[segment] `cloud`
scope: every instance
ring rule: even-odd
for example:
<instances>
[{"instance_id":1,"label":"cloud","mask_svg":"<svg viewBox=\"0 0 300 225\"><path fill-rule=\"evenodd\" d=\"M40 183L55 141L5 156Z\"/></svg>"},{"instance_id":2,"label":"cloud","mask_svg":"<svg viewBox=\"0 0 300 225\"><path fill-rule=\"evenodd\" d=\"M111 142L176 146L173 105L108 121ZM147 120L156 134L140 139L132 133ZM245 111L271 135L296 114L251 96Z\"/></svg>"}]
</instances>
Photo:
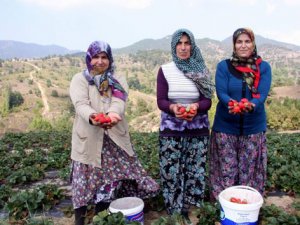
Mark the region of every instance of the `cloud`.
<instances>
[{"instance_id":1,"label":"cloud","mask_svg":"<svg viewBox=\"0 0 300 225\"><path fill-rule=\"evenodd\" d=\"M231 2L235 4L250 5L254 5L259 1L257 0L246 0L248 1L242 0L228 0Z\"/></svg>"},{"instance_id":2,"label":"cloud","mask_svg":"<svg viewBox=\"0 0 300 225\"><path fill-rule=\"evenodd\" d=\"M268 15L273 14L273 13L276 9L277 8L277 4L269 2L267 2L266 8L266 12Z\"/></svg>"},{"instance_id":3,"label":"cloud","mask_svg":"<svg viewBox=\"0 0 300 225\"><path fill-rule=\"evenodd\" d=\"M300 46L300 30L292 30L294 31L287 32L271 31L267 31L267 36L271 37L276 40L288 43L296 44L296 45Z\"/></svg>"},{"instance_id":4,"label":"cloud","mask_svg":"<svg viewBox=\"0 0 300 225\"><path fill-rule=\"evenodd\" d=\"M300 1L298 0L285 0L283 1L287 4L286 5L296 6L294 5L300 5Z\"/></svg>"},{"instance_id":5,"label":"cloud","mask_svg":"<svg viewBox=\"0 0 300 225\"><path fill-rule=\"evenodd\" d=\"M124 8L133 9L142 9L146 8L151 5L152 0L18 0L29 4L39 5L38 6L56 10L61 10L75 8L81 6L96 6L105 4L106 5L112 5Z\"/></svg>"}]
</instances>

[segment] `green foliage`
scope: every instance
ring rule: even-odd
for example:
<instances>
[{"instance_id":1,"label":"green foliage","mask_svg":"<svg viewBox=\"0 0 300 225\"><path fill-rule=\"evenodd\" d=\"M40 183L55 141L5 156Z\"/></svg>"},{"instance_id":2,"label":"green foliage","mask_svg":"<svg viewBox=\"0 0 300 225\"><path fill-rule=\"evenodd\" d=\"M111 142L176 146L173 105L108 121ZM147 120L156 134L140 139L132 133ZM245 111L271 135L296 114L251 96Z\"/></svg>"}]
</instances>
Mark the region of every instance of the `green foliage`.
<instances>
[{"instance_id":1,"label":"green foliage","mask_svg":"<svg viewBox=\"0 0 300 225\"><path fill-rule=\"evenodd\" d=\"M3 88L2 93L2 99L3 99L1 103L0 111L2 116L7 116L8 112L9 114L10 106L10 100L11 90L10 86L5 86L7 87Z\"/></svg>"},{"instance_id":2,"label":"green foliage","mask_svg":"<svg viewBox=\"0 0 300 225\"><path fill-rule=\"evenodd\" d=\"M15 92L11 92L10 96L10 100L9 105L10 105L10 109L14 107L16 107L22 104L23 104L24 100L24 99L21 94L21 93L17 91Z\"/></svg>"},{"instance_id":3,"label":"green foliage","mask_svg":"<svg viewBox=\"0 0 300 225\"><path fill-rule=\"evenodd\" d=\"M59 96L57 90L52 90L51 92L51 96L54 97L58 97Z\"/></svg>"},{"instance_id":4,"label":"green foliage","mask_svg":"<svg viewBox=\"0 0 300 225\"><path fill-rule=\"evenodd\" d=\"M52 129L52 126L50 122L42 117L43 116L37 115L39 116L34 117L30 125L29 126L31 130L39 130L48 131Z\"/></svg>"},{"instance_id":5,"label":"green foliage","mask_svg":"<svg viewBox=\"0 0 300 225\"><path fill-rule=\"evenodd\" d=\"M300 217L299 215L295 215L289 214L285 212L281 209L272 204L271 206L265 206L261 208L260 213L260 225L296 225L300 224Z\"/></svg>"},{"instance_id":6,"label":"green foliage","mask_svg":"<svg viewBox=\"0 0 300 225\"><path fill-rule=\"evenodd\" d=\"M208 224L213 224L217 221L219 221L220 213L220 205L217 203L204 202L202 206L198 209L196 211L197 218L199 219L197 225Z\"/></svg>"},{"instance_id":7,"label":"green foliage","mask_svg":"<svg viewBox=\"0 0 300 225\"><path fill-rule=\"evenodd\" d=\"M46 83L48 88L52 86L52 84L51 80L47 79Z\"/></svg>"},{"instance_id":8,"label":"green foliage","mask_svg":"<svg viewBox=\"0 0 300 225\"><path fill-rule=\"evenodd\" d=\"M43 178L44 178L44 173L41 169L34 166L26 166L28 167L24 167L22 170L18 170L14 172L9 176L5 179L8 184L13 185L20 184L24 184L40 180Z\"/></svg>"},{"instance_id":9,"label":"green foliage","mask_svg":"<svg viewBox=\"0 0 300 225\"><path fill-rule=\"evenodd\" d=\"M5 207L9 212L9 216L16 220L20 220L25 218L32 217L31 214L36 212L39 210L49 210L55 205L63 198L62 191L58 190L57 186L51 185L43 185L31 190L27 190L16 192L10 197Z\"/></svg>"},{"instance_id":10,"label":"green foliage","mask_svg":"<svg viewBox=\"0 0 300 225\"><path fill-rule=\"evenodd\" d=\"M158 179L159 177L159 167L158 163L159 161L158 150L159 152L158 143L158 133L154 132L150 133L131 133L131 134L133 145L138 155L140 160L146 171L148 171L149 175L153 177Z\"/></svg>"},{"instance_id":11,"label":"green foliage","mask_svg":"<svg viewBox=\"0 0 300 225\"><path fill-rule=\"evenodd\" d=\"M28 79L28 84L31 85L33 84L33 79Z\"/></svg>"},{"instance_id":12,"label":"green foliage","mask_svg":"<svg viewBox=\"0 0 300 225\"><path fill-rule=\"evenodd\" d=\"M300 99L295 99L286 98L282 99L272 99L266 108L267 110L267 121L269 129L278 131L289 130L296 130L300 128Z\"/></svg>"},{"instance_id":13,"label":"green foliage","mask_svg":"<svg viewBox=\"0 0 300 225\"><path fill-rule=\"evenodd\" d=\"M12 193L13 192L11 187L7 185L1 185L0 188L0 209L4 207L6 202L7 202Z\"/></svg>"},{"instance_id":14,"label":"green foliage","mask_svg":"<svg viewBox=\"0 0 300 225\"><path fill-rule=\"evenodd\" d=\"M300 145L300 133L294 134L269 134L267 139L268 147L268 151L267 184L267 189L278 189L286 192L291 191L298 193L300 193L300 157L299 153Z\"/></svg>"},{"instance_id":15,"label":"green foliage","mask_svg":"<svg viewBox=\"0 0 300 225\"><path fill-rule=\"evenodd\" d=\"M39 131L24 133L6 133L0 140L0 152L1 156L0 175L0 183L2 184L0 190L0 208L7 202L10 209L10 217L18 220L22 218L30 218L30 213L34 213L37 210L45 210L56 204L63 195L55 189L46 190L40 187L37 191L20 192L16 193L12 190L12 186L23 184L42 179L46 170L60 169L61 177L68 177L70 170L71 133L70 130L50 130L48 131ZM290 134L285 134L267 133L268 154L267 181L267 190L273 191L274 189L286 192L298 194L300 191L300 157L299 153L300 145L300 133ZM159 182L158 136L158 132L148 133L143 133L135 132L131 134L133 145L143 166L149 174ZM211 222L217 220L219 209L217 205L204 202L203 207L197 211L199 220L199 224L212 224ZM262 215L262 221L268 221L263 224L297 224L292 221L298 222L299 218L294 215L282 215L275 218L266 218L272 215L277 215L276 212L269 213L264 211ZM159 197L146 203L154 207L162 209L164 205L160 195ZM159 224L166 224L171 218L161 218ZM294 207L300 208L299 204ZM7 186L10 182L11 186ZM289 219L293 217L297 219Z\"/></svg>"},{"instance_id":16,"label":"green foliage","mask_svg":"<svg viewBox=\"0 0 300 225\"><path fill-rule=\"evenodd\" d=\"M108 213L107 211L104 211L100 212L96 215L93 218L93 225L140 225L140 223L136 221L127 221L125 217L121 212L115 213Z\"/></svg>"},{"instance_id":17,"label":"green foliage","mask_svg":"<svg viewBox=\"0 0 300 225\"><path fill-rule=\"evenodd\" d=\"M0 112L2 116L7 116L11 109L20 105L24 102L24 98L22 97L21 93L17 91L15 92L12 91L10 86L9 85L2 89L2 103L0 106Z\"/></svg>"},{"instance_id":18,"label":"green foliage","mask_svg":"<svg viewBox=\"0 0 300 225\"><path fill-rule=\"evenodd\" d=\"M169 215L171 216L161 217L153 222L151 225L185 225L184 218L183 216L178 213L173 213L175 214Z\"/></svg>"}]
</instances>

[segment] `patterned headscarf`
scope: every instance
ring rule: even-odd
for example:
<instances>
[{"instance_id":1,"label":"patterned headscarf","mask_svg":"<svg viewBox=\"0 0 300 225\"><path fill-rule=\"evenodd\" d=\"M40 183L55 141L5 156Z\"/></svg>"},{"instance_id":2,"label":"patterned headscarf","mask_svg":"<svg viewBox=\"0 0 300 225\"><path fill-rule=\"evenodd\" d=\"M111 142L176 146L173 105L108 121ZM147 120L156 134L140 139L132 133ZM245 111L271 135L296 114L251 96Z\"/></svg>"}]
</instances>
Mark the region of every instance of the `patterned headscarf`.
<instances>
[{"instance_id":1,"label":"patterned headscarf","mask_svg":"<svg viewBox=\"0 0 300 225\"><path fill-rule=\"evenodd\" d=\"M171 51L173 60L179 70L183 72L185 76L192 80L201 94L208 98L211 98L214 88L214 86L211 81L210 76L209 70L206 66L202 56L200 50L196 44L193 34L189 30L185 29L176 30L172 36L171 47ZM186 59L181 59L177 56L176 51L176 46L181 38L184 34L188 36L191 44L191 53L190 58Z\"/></svg>"},{"instance_id":2,"label":"patterned headscarf","mask_svg":"<svg viewBox=\"0 0 300 225\"><path fill-rule=\"evenodd\" d=\"M262 58L258 55L257 54L257 50L255 42L255 38L254 34L252 30L248 28L239 28L234 32L233 37L233 51L232 56L230 60L233 66L239 71L243 73L243 77L252 93L252 98L257 98L261 97L257 90L260 79L260 71L259 66L262 61ZM251 40L254 47L254 49L252 53L249 58L242 58L238 56L236 52L235 45L237 38L242 34L247 34Z\"/></svg>"},{"instance_id":3,"label":"patterned headscarf","mask_svg":"<svg viewBox=\"0 0 300 225\"><path fill-rule=\"evenodd\" d=\"M101 41L95 41L90 44L90 45L86 53L86 60L87 70L85 70L83 74L91 86L92 85L96 85L98 89L100 94L107 97L108 95L108 91L109 87L111 87L112 93L113 96L121 99L125 101L127 98L127 94L123 87L120 84L113 76L115 67L111 49L110 45L108 43ZM106 54L109 60L109 66L107 70L102 74L97 74L97 71L92 67L91 62L92 58L98 54L102 53L101 52L107 53Z\"/></svg>"}]
</instances>

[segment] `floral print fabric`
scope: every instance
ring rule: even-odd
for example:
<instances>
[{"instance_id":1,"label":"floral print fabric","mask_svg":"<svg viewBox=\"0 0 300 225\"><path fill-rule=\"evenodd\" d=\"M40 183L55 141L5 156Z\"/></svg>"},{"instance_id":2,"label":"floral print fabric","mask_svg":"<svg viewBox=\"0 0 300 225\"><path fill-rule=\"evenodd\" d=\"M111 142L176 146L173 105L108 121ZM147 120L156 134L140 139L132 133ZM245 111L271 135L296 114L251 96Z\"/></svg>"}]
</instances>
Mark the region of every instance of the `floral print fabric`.
<instances>
[{"instance_id":1,"label":"floral print fabric","mask_svg":"<svg viewBox=\"0 0 300 225\"><path fill-rule=\"evenodd\" d=\"M209 124L208 115L206 114L198 114L194 117L192 121L189 121L177 118L170 114L165 112L161 111L161 119L160 130L162 131L166 129L169 129L178 131L182 131L186 129L196 129L209 128Z\"/></svg>"},{"instance_id":2,"label":"floral print fabric","mask_svg":"<svg viewBox=\"0 0 300 225\"><path fill-rule=\"evenodd\" d=\"M95 204L102 201L109 202L117 198L129 196L134 196L142 198L148 198L157 195L159 191L159 186L152 178L148 176L146 172L143 168L136 155L131 157L119 147L105 134L102 153L102 167L100 168L95 167L75 161L73 163L71 176L72 186L72 200L74 209L87 205L90 203Z\"/></svg>"},{"instance_id":3,"label":"floral print fabric","mask_svg":"<svg viewBox=\"0 0 300 225\"><path fill-rule=\"evenodd\" d=\"M165 203L168 213L172 214L176 212L180 213L186 209L183 208L187 205L194 205L200 207L204 196L205 182L205 169L207 149L209 140L208 136L201 137L160 137L159 143L160 147L159 158L160 156L160 163L162 190Z\"/></svg>"},{"instance_id":4,"label":"floral print fabric","mask_svg":"<svg viewBox=\"0 0 300 225\"><path fill-rule=\"evenodd\" d=\"M212 132L211 136L209 156L210 170L209 168L211 198L215 200L220 192L226 188L235 185L242 185L251 186L263 194L266 180L267 162L267 152L266 137L264 132L261 133L243 136L232 135L218 132Z\"/></svg>"}]
</instances>

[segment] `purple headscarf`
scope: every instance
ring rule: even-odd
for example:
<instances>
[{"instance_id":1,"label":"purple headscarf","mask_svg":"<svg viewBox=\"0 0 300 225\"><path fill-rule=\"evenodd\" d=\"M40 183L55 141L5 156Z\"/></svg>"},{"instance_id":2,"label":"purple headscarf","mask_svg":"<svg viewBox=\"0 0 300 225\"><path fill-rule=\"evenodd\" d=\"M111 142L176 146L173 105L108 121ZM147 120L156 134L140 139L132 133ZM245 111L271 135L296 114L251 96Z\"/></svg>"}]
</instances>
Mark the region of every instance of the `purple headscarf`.
<instances>
[{"instance_id":1,"label":"purple headscarf","mask_svg":"<svg viewBox=\"0 0 300 225\"><path fill-rule=\"evenodd\" d=\"M115 67L113 58L111 48L109 44L103 41L95 41L90 44L90 45L86 53L86 60L87 70L84 71L83 74L91 86L92 85L96 85L101 95L107 96L107 92L109 87L111 87L112 93L113 96L121 99L125 101L126 101L127 97L127 93L117 80L113 77ZM107 70L101 75L92 75L93 67L91 63L92 58L101 53L102 52L106 53L107 56L109 60L109 66Z\"/></svg>"}]
</instances>

